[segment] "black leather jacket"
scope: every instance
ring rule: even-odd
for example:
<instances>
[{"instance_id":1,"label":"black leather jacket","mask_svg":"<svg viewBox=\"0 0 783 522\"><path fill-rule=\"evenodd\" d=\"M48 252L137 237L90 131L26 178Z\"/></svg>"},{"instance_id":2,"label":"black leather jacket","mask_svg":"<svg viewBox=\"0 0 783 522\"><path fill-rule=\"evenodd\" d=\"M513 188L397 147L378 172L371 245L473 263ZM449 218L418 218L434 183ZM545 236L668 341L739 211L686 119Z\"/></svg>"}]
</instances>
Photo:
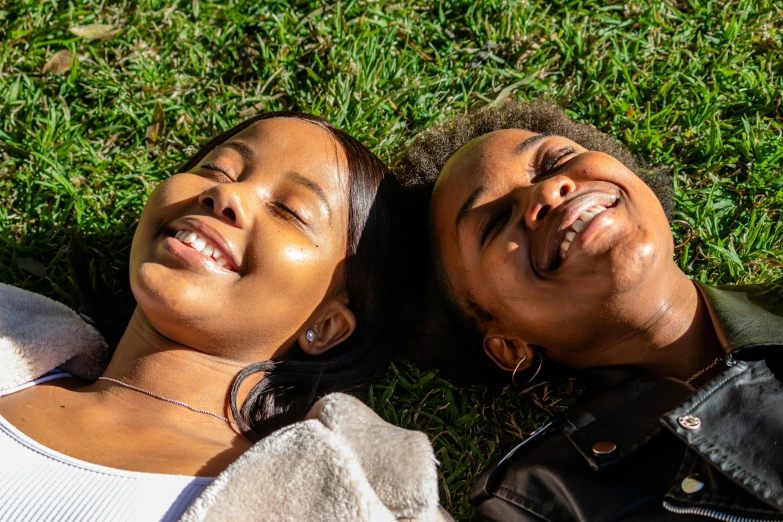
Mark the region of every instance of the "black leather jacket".
<instances>
[{"instance_id":1,"label":"black leather jacket","mask_svg":"<svg viewBox=\"0 0 783 522\"><path fill-rule=\"evenodd\" d=\"M567 415L542 428L481 475L470 496L483 520L569 522L719 520L737 522L756 520L783 520L783 284L778 283L716 287L698 286L706 301L719 338L725 348L727 369L697 391L685 382L622 368L607 368L594 371L589 377L588 394Z\"/></svg>"}]
</instances>

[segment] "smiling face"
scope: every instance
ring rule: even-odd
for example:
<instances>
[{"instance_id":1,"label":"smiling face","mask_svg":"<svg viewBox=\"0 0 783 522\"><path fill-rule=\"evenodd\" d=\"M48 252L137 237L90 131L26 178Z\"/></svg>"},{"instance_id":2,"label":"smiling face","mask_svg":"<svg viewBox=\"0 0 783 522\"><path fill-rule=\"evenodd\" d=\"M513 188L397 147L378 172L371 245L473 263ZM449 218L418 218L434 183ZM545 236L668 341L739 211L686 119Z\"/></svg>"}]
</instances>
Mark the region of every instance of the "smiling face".
<instances>
[{"instance_id":1,"label":"smiling face","mask_svg":"<svg viewBox=\"0 0 783 522\"><path fill-rule=\"evenodd\" d=\"M612 363L601 358L605 347L618 343L627 332L622 326L637 311L641 295L655 299L656 275L672 267L673 243L667 219L655 194L642 180L620 162L605 153L589 151L563 137L538 135L518 128L489 133L468 143L448 160L433 190L431 216L436 253L451 289L462 307L480 317L485 350L502 368L513 369L525 345L541 346L547 356L577 369Z\"/></svg>"},{"instance_id":2,"label":"smiling face","mask_svg":"<svg viewBox=\"0 0 783 522\"><path fill-rule=\"evenodd\" d=\"M154 329L178 343L209 353L249 362L265 359L292 346L310 327L326 342L317 348L325 350L349 336L353 329L353 318L341 293L348 221L348 179L345 153L328 132L313 123L289 118L271 118L250 125L213 150L190 172L177 174L161 183L149 197L134 237L131 253L131 286L138 305Z\"/></svg>"}]
</instances>

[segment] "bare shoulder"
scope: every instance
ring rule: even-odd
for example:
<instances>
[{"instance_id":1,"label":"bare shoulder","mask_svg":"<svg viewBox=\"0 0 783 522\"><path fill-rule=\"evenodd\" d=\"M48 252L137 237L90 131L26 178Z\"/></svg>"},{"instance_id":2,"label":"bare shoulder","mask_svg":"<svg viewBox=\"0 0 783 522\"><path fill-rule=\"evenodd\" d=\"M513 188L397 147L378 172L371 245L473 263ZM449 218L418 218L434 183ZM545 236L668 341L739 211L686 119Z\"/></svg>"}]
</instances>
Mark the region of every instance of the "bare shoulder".
<instances>
[{"instance_id":1,"label":"bare shoulder","mask_svg":"<svg viewBox=\"0 0 783 522\"><path fill-rule=\"evenodd\" d=\"M79 395L72 392L90 384L85 381L75 378L64 378L41 384L7 395L0 397L0 415L13 425L17 425L19 422L26 423L41 417L43 413L51 414L51 410L65 409L73 405L74 401L78 401Z\"/></svg>"},{"instance_id":2,"label":"bare shoulder","mask_svg":"<svg viewBox=\"0 0 783 522\"><path fill-rule=\"evenodd\" d=\"M12 404L18 402L27 402L31 400L36 400L41 397L51 397L63 391L72 391L89 385L90 383L74 377L65 377L52 380L26 388L22 390L5 395L0 396L0 409L5 405Z\"/></svg>"}]
</instances>

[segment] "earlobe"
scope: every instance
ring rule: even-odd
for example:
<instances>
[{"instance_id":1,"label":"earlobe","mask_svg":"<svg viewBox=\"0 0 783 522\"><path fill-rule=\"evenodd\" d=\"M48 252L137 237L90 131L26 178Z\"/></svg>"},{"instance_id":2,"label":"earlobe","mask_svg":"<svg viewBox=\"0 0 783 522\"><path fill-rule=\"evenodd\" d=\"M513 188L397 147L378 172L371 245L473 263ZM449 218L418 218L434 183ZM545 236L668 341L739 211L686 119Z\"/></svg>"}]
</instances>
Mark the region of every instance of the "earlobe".
<instances>
[{"instance_id":1,"label":"earlobe","mask_svg":"<svg viewBox=\"0 0 783 522\"><path fill-rule=\"evenodd\" d=\"M298 343L302 350L309 355L320 355L343 342L351 336L356 327L356 320L352 311L341 300L334 300L328 304L313 318L315 322L302 330L298 337ZM312 335L308 335L307 331L313 331Z\"/></svg>"},{"instance_id":2,"label":"earlobe","mask_svg":"<svg viewBox=\"0 0 783 522\"><path fill-rule=\"evenodd\" d=\"M490 357L497 366L506 371L513 371L519 364L519 370L523 370L529 367L532 363L533 355L534 351L531 345L516 339L509 338L495 333L485 333L483 344L485 353Z\"/></svg>"}]
</instances>

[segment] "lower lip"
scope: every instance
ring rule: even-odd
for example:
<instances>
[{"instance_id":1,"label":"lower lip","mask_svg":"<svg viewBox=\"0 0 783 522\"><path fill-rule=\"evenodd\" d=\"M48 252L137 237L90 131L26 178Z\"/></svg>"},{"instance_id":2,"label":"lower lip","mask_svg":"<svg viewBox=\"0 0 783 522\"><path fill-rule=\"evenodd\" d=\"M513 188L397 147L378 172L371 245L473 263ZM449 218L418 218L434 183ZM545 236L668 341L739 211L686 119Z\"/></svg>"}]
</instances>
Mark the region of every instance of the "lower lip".
<instances>
[{"instance_id":1,"label":"lower lip","mask_svg":"<svg viewBox=\"0 0 783 522\"><path fill-rule=\"evenodd\" d=\"M617 207L615 206L604 211L594 217L577 236L570 246L562 262L564 262L572 256L574 252L579 250L594 237L601 232L601 228L608 226L612 226L613 222L613 215Z\"/></svg>"},{"instance_id":2,"label":"lower lip","mask_svg":"<svg viewBox=\"0 0 783 522\"><path fill-rule=\"evenodd\" d=\"M167 251L184 261L189 265L215 272L225 274L233 274L234 272L224 268L217 264L212 257L205 255L191 247L184 244L173 237L166 237L164 241L164 246Z\"/></svg>"}]
</instances>

